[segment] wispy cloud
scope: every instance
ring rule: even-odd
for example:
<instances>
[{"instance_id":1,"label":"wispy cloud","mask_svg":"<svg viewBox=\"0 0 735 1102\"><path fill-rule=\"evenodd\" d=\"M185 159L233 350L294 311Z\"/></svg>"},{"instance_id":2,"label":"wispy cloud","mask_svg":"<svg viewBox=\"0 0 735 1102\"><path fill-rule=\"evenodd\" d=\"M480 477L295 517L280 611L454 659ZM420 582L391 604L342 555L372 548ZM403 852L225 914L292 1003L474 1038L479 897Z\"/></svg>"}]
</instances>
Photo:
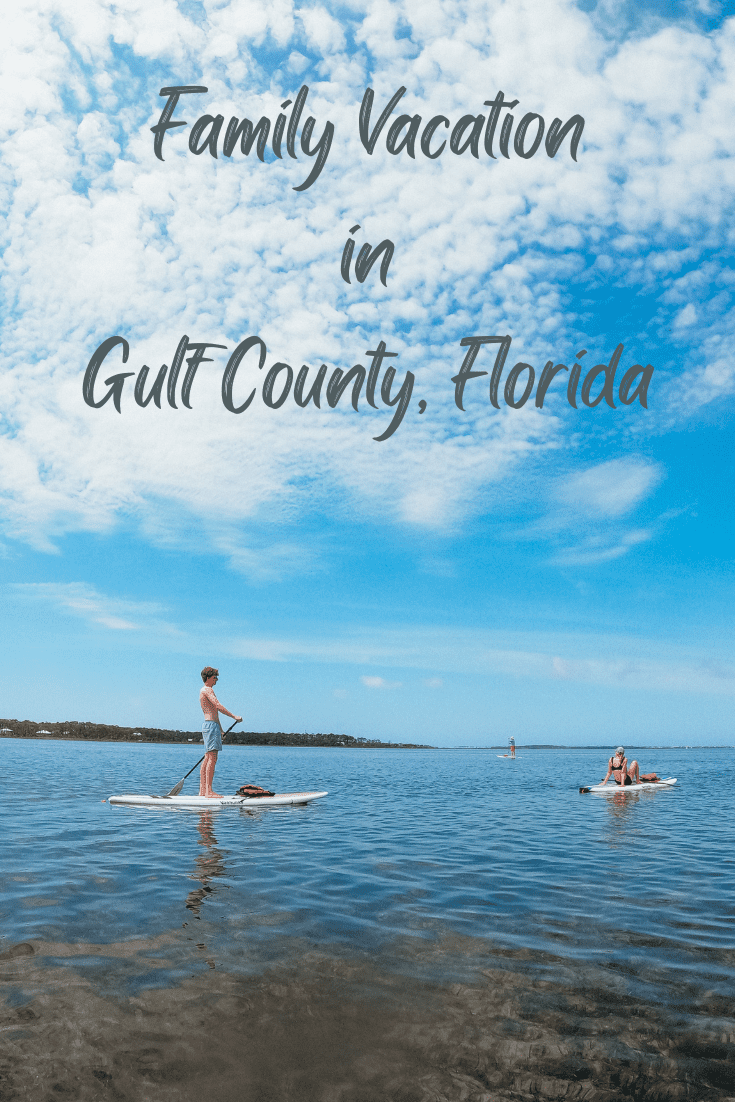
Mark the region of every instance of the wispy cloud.
<instances>
[{"instance_id":1,"label":"wispy cloud","mask_svg":"<svg viewBox=\"0 0 735 1102\"><path fill-rule=\"evenodd\" d=\"M111 597L84 583L44 583L7 586L7 593L16 600L44 604L57 613L79 617L94 627L125 633L145 631L146 643L164 653L216 653L253 661L371 668L377 672L359 674L359 683L371 692L403 689L405 682L394 677L397 670L419 670L425 688L441 688L448 674L477 675L537 681L558 681L612 687L649 693L700 693L712 695L735 695L735 667L728 653L712 649L667 645L657 641L625 635L504 631L393 624L369 629L357 624L322 625L307 636L282 634L269 636L239 633L231 624L191 621L179 625L159 604ZM346 698L346 689L336 689L337 698Z\"/></svg>"},{"instance_id":2,"label":"wispy cloud","mask_svg":"<svg viewBox=\"0 0 735 1102\"><path fill-rule=\"evenodd\" d=\"M423 679L426 687L440 687L445 675L455 673L538 680L565 680L576 683L632 689L644 692L684 692L735 695L735 666L726 654L694 648L667 646L657 641L625 636L507 632L429 627L414 628L394 626L371 630L354 625L321 633L319 638L229 639L224 633L216 637L219 651L262 660L371 666L386 669L413 669L437 671L435 676ZM402 683L378 673L361 675L360 682L374 691L401 687Z\"/></svg>"},{"instance_id":3,"label":"wispy cloud","mask_svg":"<svg viewBox=\"0 0 735 1102\"><path fill-rule=\"evenodd\" d=\"M133 601L107 596L86 583L22 583L9 586L10 593L24 601L46 604L61 612L76 616L90 624L104 627L114 631L136 631L153 626L158 630L177 633L176 629L162 619L160 606L154 603Z\"/></svg>"},{"instance_id":4,"label":"wispy cloud","mask_svg":"<svg viewBox=\"0 0 735 1102\"><path fill-rule=\"evenodd\" d=\"M551 561L560 566L591 566L618 559L640 544L650 541L654 533L649 529L632 529L624 532L588 535L572 546L561 548L553 554Z\"/></svg>"},{"instance_id":5,"label":"wispy cloud","mask_svg":"<svg viewBox=\"0 0 735 1102\"><path fill-rule=\"evenodd\" d=\"M650 495L663 478L663 471L660 465L638 457L609 460L589 468L572 473L558 482L552 494L552 500L560 507L560 513L565 517L599 520L604 519L616 519L629 513Z\"/></svg>"},{"instance_id":6,"label":"wispy cloud","mask_svg":"<svg viewBox=\"0 0 735 1102\"><path fill-rule=\"evenodd\" d=\"M521 529L510 533L515 539L539 541L552 548L550 561L561 566L590 566L620 558L634 548L654 538L661 527L681 510L670 510L641 524L634 515L654 493L666 476L662 465L643 457L633 455L614 459L558 475L547 484L546 493L535 504L541 515Z\"/></svg>"}]
</instances>

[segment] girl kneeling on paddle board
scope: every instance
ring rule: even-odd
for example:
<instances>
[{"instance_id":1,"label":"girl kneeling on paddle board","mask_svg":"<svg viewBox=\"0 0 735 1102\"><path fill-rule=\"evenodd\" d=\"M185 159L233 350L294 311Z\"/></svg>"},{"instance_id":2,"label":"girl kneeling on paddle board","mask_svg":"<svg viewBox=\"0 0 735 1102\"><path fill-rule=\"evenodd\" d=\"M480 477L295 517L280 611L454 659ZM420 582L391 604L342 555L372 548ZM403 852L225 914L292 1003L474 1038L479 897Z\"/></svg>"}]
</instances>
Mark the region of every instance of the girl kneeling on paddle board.
<instances>
[{"instance_id":1,"label":"girl kneeling on paddle board","mask_svg":"<svg viewBox=\"0 0 735 1102\"><path fill-rule=\"evenodd\" d=\"M656 783L659 779L656 773L639 774L639 766L636 759L629 764L625 756L625 749L620 745L616 750L614 755L609 760L607 773L601 784L606 784L612 773L617 784L622 785L628 785L641 782Z\"/></svg>"}]
</instances>

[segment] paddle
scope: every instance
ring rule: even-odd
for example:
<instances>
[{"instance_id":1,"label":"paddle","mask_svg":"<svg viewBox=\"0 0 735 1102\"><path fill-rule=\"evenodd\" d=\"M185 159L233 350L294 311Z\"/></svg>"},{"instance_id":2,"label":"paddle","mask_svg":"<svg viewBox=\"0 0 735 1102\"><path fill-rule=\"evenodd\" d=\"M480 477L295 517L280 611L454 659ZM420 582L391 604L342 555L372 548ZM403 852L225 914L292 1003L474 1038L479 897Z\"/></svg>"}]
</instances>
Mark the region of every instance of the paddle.
<instances>
[{"instance_id":1,"label":"paddle","mask_svg":"<svg viewBox=\"0 0 735 1102\"><path fill-rule=\"evenodd\" d=\"M170 797L179 795L183 787L184 782L188 777L201 763L206 755L204 755L189 771L171 790L167 795ZM229 733L240 720L236 720L223 734L223 738Z\"/></svg>"}]
</instances>

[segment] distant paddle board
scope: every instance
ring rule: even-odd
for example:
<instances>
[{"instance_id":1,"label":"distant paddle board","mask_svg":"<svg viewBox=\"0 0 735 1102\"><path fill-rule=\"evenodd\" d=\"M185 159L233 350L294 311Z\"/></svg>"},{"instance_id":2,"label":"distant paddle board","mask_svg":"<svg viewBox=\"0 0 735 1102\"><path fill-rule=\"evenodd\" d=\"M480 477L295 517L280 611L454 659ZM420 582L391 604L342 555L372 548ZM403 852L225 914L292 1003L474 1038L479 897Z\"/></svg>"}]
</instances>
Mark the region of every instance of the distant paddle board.
<instances>
[{"instance_id":1,"label":"distant paddle board","mask_svg":"<svg viewBox=\"0 0 735 1102\"><path fill-rule=\"evenodd\" d=\"M127 806L190 809L248 808L293 805L301 805L326 796L327 791L308 791L277 794L269 797L259 797L225 796L214 798L190 795L167 796L149 795L114 795L107 798L110 804Z\"/></svg>"},{"instance_id":2,"label":"distant paddle board","mask_svg":"<svg viewBox=\"0 0 735 1102\"><path fill-rule=\"evenodd\" d=\"M504 755L497 755L498 758L507 758L515 760L521 755L502 754Z\"/></svg>"},{"instance_id":3,"label":"distant paddle board","mask_svg":"<svg viewBox=\"0 0 735 1102\"><path fill-rule=\"evenodd\" d=\"M580 787L580 793L591 793L607 795L618 793L626 794L643 790L650 790L659 789L672 786L676 784L676 778L669 778L656 782L642 782L637 784L625 785L619 785L616 783L602 785L602 784L586 787Z\"/></svg>"}]
</instances>

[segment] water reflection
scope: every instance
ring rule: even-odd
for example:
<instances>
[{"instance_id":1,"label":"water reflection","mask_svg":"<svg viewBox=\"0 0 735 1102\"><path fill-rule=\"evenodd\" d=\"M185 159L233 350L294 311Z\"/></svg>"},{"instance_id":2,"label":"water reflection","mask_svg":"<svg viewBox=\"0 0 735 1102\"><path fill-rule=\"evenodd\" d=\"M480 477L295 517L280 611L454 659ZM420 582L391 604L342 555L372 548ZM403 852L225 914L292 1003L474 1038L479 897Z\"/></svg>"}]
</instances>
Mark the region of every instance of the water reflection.
<instances>
[{"instance_id":1,"label":"water reflection","mask_svg":"<svg viewBox=\"0 0 735 1102\"><path fill-rule=\"evenodd\" d=\"M629 838L630 830L630 816L639 803L641 793L634 793L626 794L622 790L605 797L608 814L604 832L606 844L614 850L625 846Z\"/></svg>"},{"instance_id":2,"label":"water reflection","mask_svg":"<svg viewBox=\"0 0 735 1102\"><path fill-rule=\"evenodd\" d=\"M622 788L603 797L606 801L608 813L605 829L606 843L616 848L625 844L636 831L631 832L631 824L642 824L645 820L637 818L638 812L642 810L642 805L649 805L657 799L664 799L656 789L651 789L634 792L627 792ZM636 815L631 819L635 808Z\"/></svg>"},{"instance_id":3,"label":"water reflection","mask_svg":"<svg viewBox=\"0 0 735 1102\"><path fill-rule=\"evenodd\" d=\"M218 877L226 876L226 866L223 852L217 846L217 841L214 831L213 812L204 810L199 817L198 830L200 837L198 844L203 848L197 855L195 863L196 867L190 878L199 881L201 886L193 890L187 896L185 905L198 919L201 905L208 896L217 890L211 881Z\"/></svg>"}]
</instances>

